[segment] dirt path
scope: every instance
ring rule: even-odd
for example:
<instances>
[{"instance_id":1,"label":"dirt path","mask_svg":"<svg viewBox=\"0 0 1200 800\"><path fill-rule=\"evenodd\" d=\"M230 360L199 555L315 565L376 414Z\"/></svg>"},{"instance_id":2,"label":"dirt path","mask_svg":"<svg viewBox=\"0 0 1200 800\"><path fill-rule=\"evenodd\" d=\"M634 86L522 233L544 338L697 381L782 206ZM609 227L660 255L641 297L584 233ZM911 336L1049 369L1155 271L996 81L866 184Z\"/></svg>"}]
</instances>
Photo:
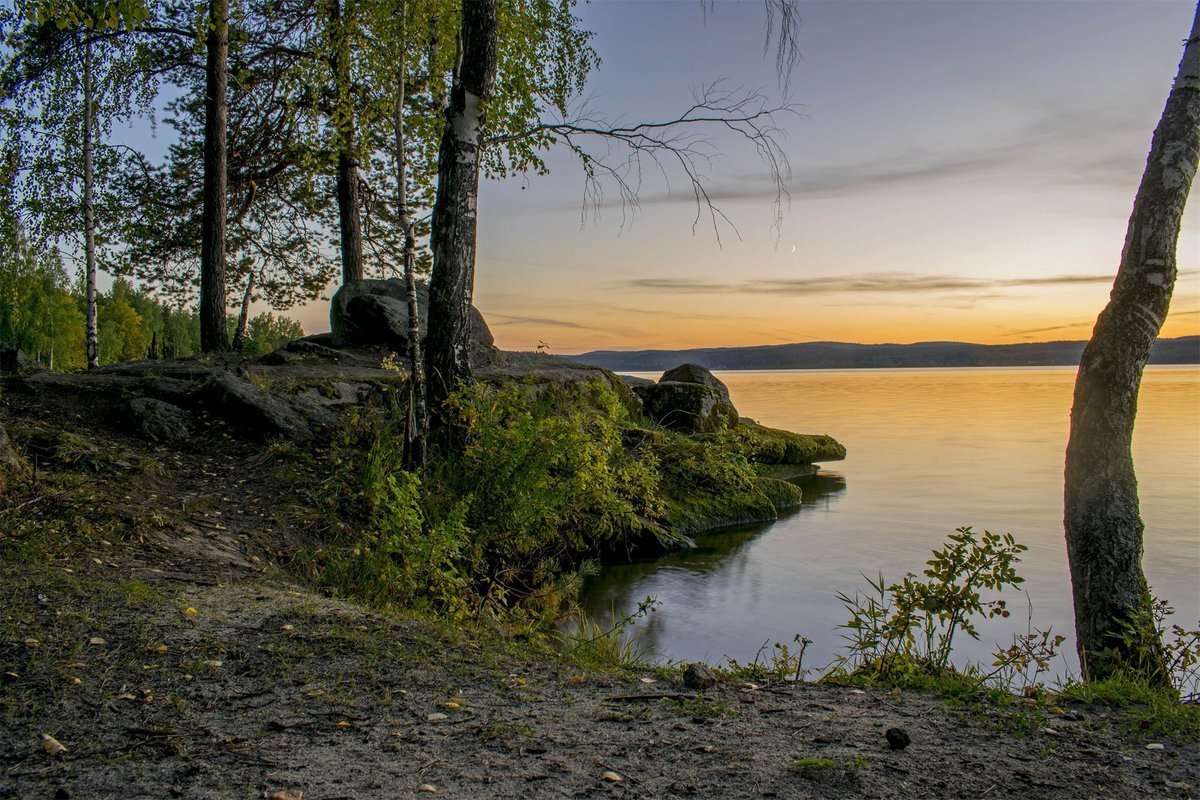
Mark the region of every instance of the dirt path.
<instances>
[{"instance_id":1,"label":"dirt path","mask_svg":"<svg viewBox=\"0 0 1200 800\"><path fill-rule=\"evenodd\" d=\"M205 442L205 455L159 450L108 435L101 444L126 464L31 505L18 532L14 514L0 514L7 538L0 555L0 798L375 798L435 794L457 798L558 797L841 798L845 797L1070 798L1191 797L1200 778L1200 744L1154 739L1116 724L1102 708L991 717L984 712L954 713L933 697L812 684L748 688L723 682L698 696L661 671L636 674L582 671L568 661L489 633L416 618L388 618L292 584L268 560L299 534L281 529L293 509L320 495L320 477L309 467L217 435ZM912 740L903 752L889 749L884 733L902 727ZM112 534L74 531L86 519ZM52 420L25 413L20 422L35 426Z\"/></svg>"}]
</instances>

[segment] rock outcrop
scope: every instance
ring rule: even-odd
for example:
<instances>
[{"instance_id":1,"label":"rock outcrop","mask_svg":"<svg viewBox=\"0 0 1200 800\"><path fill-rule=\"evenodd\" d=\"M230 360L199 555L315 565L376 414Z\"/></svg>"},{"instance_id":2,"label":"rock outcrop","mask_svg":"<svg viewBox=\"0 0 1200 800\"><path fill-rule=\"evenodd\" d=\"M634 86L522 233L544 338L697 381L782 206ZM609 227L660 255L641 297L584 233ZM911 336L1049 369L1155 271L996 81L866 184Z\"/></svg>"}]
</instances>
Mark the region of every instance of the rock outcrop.
<instances>
[{"instance_id":1,"label":"rock outcrop","mask_svg":"<svg viewBox=\"0 0 1200 800\"><path fill-rule=\"evenodd\" d=\"M403 281L397 278L387 280L367 279L344 284L333 296L330 309L330 344L335 347L384 345L398 352L405 352L408 340L408 321L407 298ZM475 351L472 355L485 361L490 359L494 350L494 339L481 313L472 306L469 311L469 335ZM417 283L419 321L423 337L427 334L428 320L429 289L426 283Z\"/></svg>"},{"instance_id":2,"label":"rock outcrop","mask_svg":"<svg viewBox=\"0 0 1200 800\"><path fill-rule=\"evenodd\" d=\"M685 433L710 433L738 424L739 414L731 402L727 387L706 368L693 364L685 364L669 370L654 384L633 387L634 392L642 399L644 415L665 427Z\"/></svg>"}]
</instances>

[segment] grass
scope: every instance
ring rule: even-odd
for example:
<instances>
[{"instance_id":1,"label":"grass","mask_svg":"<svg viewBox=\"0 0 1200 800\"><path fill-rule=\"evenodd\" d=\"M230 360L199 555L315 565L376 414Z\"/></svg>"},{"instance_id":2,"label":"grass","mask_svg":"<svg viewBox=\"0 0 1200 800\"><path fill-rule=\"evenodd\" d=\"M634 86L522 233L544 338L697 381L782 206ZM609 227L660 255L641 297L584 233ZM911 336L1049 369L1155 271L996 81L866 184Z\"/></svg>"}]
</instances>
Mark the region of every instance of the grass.
<instances>
[{"instance_id":1,"label":"grass","mask_svg":"<svg viewBox=\"0 0 1200 800\"><path fill-rule=\"evenodd\" d=\"M1189 739L1194 742L1200 740L1200 704L1193 702L1182 702L1174 691L1151 686L1146 680L1124 674L1118 674L1100 681L1069 681L1056 692L1056 699L1061 703L1076 703L1105 706L1116 711L1119 720L1131 728L1153 735Z\"/></svg>"}]
</instances>

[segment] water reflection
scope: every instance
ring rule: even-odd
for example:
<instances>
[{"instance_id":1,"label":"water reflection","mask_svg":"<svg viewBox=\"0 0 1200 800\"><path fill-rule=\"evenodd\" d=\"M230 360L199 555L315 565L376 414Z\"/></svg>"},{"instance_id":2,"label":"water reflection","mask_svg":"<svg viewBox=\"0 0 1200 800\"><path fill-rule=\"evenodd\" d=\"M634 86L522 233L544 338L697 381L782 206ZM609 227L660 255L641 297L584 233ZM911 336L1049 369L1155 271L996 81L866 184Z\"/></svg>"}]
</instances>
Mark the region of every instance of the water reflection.
<instances>
[{"instance_id":1,"label":"water reflection","mask_svg":"<svg viewBox=\"0 0 1200 800\"><path fill-rule=\"evenodd\" d=\"M680 602L693 609L704 605L716 586L741 596L740 604L758 595L764 584L763 563L749 555L756 541L778 522L770 522L725 530L695 537L695 548L659 557L606 567L600 575L589 580L584 590L582 607L591 619L605 624L622 611L628 612L649 595L665 603L670 598L670 607L660 607L632 627L630 633L639 637L640 645L656 655L667 655L665 630L668 622L677 618ZM800 507L784 514L779 521L829 511L846 491L846 478L838 472L823 472L794 481L803 491L803 501Z\"/></svg>"}]
</instances>

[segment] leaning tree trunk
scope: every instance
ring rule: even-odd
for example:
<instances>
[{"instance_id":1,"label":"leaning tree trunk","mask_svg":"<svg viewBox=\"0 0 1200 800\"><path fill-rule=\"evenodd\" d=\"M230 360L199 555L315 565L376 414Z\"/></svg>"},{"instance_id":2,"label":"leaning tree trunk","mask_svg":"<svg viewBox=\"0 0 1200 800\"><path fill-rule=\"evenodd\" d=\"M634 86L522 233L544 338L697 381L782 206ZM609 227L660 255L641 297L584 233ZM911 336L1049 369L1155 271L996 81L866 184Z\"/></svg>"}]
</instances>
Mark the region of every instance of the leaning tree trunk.
<instances>
[{"instance_id":1,"label":"leaning tree trunk","mask_svg":"<svg viewBox=\"0 0 1200 800\"><path fill-rule=\"evenodd\" d=\"M351 54L348 23L343 14L341 0L327 0L328 25L334 42L331 64L337 95L336 118L334 124L337 136L336 192L339 213L340 247L343 283L362 280L364 276L361 217L359 202L361 192L355 138L355 120L351 81Z\"/></svg>"},{"instance_id":2,"label":"leaning tree trunk","mask_svg":"<svg viewBox=\"0 0 1200 800\"><path fill-rule=\"evenodd\" d=\"M496 0L463 0L461 15L462 58L454 79L446 115L447 119L440 145L438 184L432 220L433 271L430 288L428 334L426 342L426 372L428 404L433 429L445 430L444 402L458 383L470 380L468 313L472 297L476 243L476 220L480 158L481 130L484 123L484 105L492 91L497 67L497 33Z\"/></svg>"},{"instance_id":3,"label":"leaning tree trunk","mask_svg":"<svg viewBox=\"0 0 1200 800\"><path fill-rule=\"evenodd\" d=\"M226 319L227 129L228 39L228 0L210 0L207 37L206 86L205 106L203 204L201 230L201 294L200 301L201 351L206 352L225 351L228 347Z\"/></svg>"},{"instance_id":4,"label":"leaning tree trunk","mask_svg":"<svg viewBox=\"0 0 1200 800\"><path fill-rule=\"evenodd\" d=\"M410 374L406 458L408 469L423 469L425 459L426 431L425 390L421 353L419 315L415 272L416 266L416 229L408 201L406 137L404 122L405 88L406 73L403 57L398 64L396 80L396 98L394 112L394 139L396 174L396 202L398 218L403 232L403 271L407 298L408 326L407 354Z\"/></svg>"},{"instance_id":5,"label":"leaning tree trunk","mask_svg":"<svg viewBox=\"0 0 1200 800\"><path fill-rule=\"evenodd\" d=\"M253 297L253 290L255 283L255 274L252 270L249 275L243 296L232 342L231 349L235 352L242 352L249 316L249 310Z\"/></svg>"},{"instance_id":6,"label":"leaning tree trunk","mask_svg":"<svg viewBox=\"0 0 1200 800\"><path fill-rule=\"evenodd\" d=\"M1097 680L1127 668L1161 685L1169 680L1159 637L1152 620L1150 595L1141 566L1144 533L1130 448L1142 372L1168 311L1177 272L1175 252L1183 211L1200 156L1200 6L1178 72L1154 138L1135 202L1110 302L1099 317L1082 357L1076 382L1065 468L1064 520L1073 591L1079 656L1085 677Z\"/></svg>"},{"instance_id":7,"label":"leaning tree trunk","mask_svg":"<svg viewBox=\"0 0 1200 800\"><path fill-rule=\"evenodd\" d=\"M86 302L85 325L85 348L87 369L99 368L97 309L97 273L95 231L93 146L95 126L94 121L94 99L92 43L89 38L84 47L83 95L83 207L85 242Z\"/></svg>"}]
</instances>

